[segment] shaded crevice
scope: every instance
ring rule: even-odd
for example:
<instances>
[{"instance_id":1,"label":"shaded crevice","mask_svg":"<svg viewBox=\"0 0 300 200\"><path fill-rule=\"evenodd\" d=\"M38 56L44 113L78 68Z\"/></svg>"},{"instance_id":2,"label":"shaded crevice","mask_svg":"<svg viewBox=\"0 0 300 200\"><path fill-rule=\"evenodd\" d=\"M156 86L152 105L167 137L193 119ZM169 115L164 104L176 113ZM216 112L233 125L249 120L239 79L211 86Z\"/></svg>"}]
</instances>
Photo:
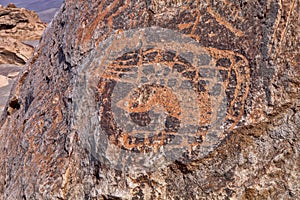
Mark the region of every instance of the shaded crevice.
<instances>
[{"instance_id":1,"label":"shaded crevice","mask_svg":"<svg viewBox=\"0 0 300 200\"><path fill-rule=\"evenodd\" d=\"M15 64L22 65L26 64L26 61L21 58L15 53L10 51L5 50L1 52L0 53L0 57L2 57L5 62L6 63L11 64Z\"/></svg>"},{"instance_id":2,"label":"shaded crevice","mask_svg":"<svg viewBox=\"0 0 300 200\"><path fill-rule=\"evenodd\" d=\"M27 95L25 102L25 113L26 113L30 106L33 100L34 100L33 93L31 90Z\"/></svg>"},{"instance_id":3,"label":"shaded crevice","mask_svg":"<svg viewBox=\"0 0 300 200\"><path fill-rule=\"evenodd\" d=\"M5 30L12 29L17 25L13 24L0 24L0 30Z\"/></svg>"}]
</instances>

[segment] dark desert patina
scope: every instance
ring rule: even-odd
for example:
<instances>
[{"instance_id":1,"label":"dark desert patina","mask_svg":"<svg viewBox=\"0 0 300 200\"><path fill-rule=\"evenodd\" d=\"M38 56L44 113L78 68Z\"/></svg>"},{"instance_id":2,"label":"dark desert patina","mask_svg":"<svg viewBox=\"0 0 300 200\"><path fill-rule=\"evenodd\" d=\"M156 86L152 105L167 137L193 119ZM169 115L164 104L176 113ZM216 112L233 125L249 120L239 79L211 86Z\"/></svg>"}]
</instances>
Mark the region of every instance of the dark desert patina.
<instances>
[{"instance_id":1,"label":"dark desert patina","mask_svg":"<svg viewBox=\"0 0 300 200\"><path fill-rule=\"evenodd\" d=\"M298 17L299 1L255 1L232 0L228 1L123 0L85 1L66 0L58 14L46 31L36 52L14 86L1 121L0 148L0 194L3 199L204 199L296 199L300 196L299 185L300 169L299 106L299 22Z\"/></svg>"}]
</instances>

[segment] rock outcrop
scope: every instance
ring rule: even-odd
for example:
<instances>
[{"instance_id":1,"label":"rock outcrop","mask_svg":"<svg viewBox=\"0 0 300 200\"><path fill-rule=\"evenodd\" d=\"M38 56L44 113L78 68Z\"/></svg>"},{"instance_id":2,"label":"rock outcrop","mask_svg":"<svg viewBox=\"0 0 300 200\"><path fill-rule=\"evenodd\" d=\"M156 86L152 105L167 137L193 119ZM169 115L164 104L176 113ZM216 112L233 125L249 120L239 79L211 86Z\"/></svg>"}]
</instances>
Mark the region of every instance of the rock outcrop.
<instances>
[{"instance_id":1,"label":"rock outcrop","mask_svg":"<svg viewBox=\"0 0 300 200\"><path fill-rule=\"evenodd\" d=\"M40 21L40 20L36 13L22 8L17 8L12 4L10 4L6 7L0 6L0 76L1 74L0 80L3 84L0 84L0 114L7 100L13 81L17 77L16 72L20 71L23 68L21 68L33 54L35 46L37 45L42 34L46 26L46 24Z\"/></svg>"},{"instance_id":2,"label":"rock outcrop","mask_svg":"<svg viewBox=\"0 0 300 200\"><path fill-rule=\"evenodd\" d=\"M15 5L20 8L25 8L28 10L34 10L39 16L39 17L43 22L50 23L53 18L55 14L59 9L63 2L63 0L25 0L27 1L21 0L15 0L13 1L14 3ZM12 1L8 0L2 0L1 3L3 6L7 5Z\"/></svg>"},{"instance_id":3,"label":"rock outcrop","mask_svg":"<svg viewBox=\"0 0 300 200\"><path fill-rule=\"evenodd\" d=\"M62 8L44 35L34 57L29 61L14 87L0 124L0 193L2 199L300 199L300 120L299 21L298 17L299 1L206 1L152 0L76 1L66 0Z\"/></svg>"},{"instance_id":4,"label":"rock outcrop","mask_svg":"<svg viewBox=\"0 0 300 200\"><path fill-rule=\"evenodd\" d=\"M37 14L33 11L29 11L25 9L21 8L17 8L11 5L6 6L8 7L0 7L0 36L1 40L0 53L0 64L11 64L24 65L28 59L32 56L33 51L33 47L25 41L34 41L39 40L42 34L45 29L46 25L45 23L41 22Z\"/></svg>"}]
</instances>

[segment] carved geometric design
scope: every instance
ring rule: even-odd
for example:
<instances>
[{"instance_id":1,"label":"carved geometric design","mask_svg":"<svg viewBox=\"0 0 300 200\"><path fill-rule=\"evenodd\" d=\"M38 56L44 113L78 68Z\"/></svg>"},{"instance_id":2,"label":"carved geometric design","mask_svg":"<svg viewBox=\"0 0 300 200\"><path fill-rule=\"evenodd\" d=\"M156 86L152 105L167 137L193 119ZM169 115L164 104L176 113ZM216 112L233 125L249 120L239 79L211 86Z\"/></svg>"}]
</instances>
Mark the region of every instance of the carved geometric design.
<instances>
[{"instance_id":1,"label":"carved geometric design","mask_svg":"<svg viewBox=\"0 0 300 200\"><path fill-rule=\"evenodd\" d=\"M86 93L89 99L94 99L93 105L86 109L87 104L81 102L79 107L94 114L99 119L95 124L98 133L90 135L88 141L96 157L105 157L111 165L124 169L124 165L120 166L120 159L140 169L140 167L150 169L162 162L162 156L165 164L172 160L180 158L183 154L197 152L197 157L202 157L214 149L225 136L224 131L235 127L243 115L244 103L249 90L250 73L247 60L241 55L228 51L202 47L192 39L176 32L160 28L153 27L149 28L127 31L113 36L104 41L96 52L89 58L90 62L83 66L84 81L87 85L78 85L77 91L91 91ZM144 166L146 160L151 162Z\"/></svg>"}]
</instances>

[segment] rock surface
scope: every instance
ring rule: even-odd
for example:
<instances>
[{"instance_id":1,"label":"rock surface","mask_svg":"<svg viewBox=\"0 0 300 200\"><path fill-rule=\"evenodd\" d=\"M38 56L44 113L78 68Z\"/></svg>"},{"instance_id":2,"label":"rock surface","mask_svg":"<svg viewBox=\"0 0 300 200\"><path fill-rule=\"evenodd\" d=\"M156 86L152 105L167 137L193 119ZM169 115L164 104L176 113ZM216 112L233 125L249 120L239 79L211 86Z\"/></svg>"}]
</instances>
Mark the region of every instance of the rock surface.
<instances>
[{"instance_id":1,"label":"rock surface","mask_svg":"<svg viewBox=\"0 0 300 200\"><path fill-rule=\"evenodd\" d=\"M0 149L0 193L2 199L300 199L300 120L299 21L298 17L299 1L217 1L182 1L176 0L126 1L76 1L68 0L43 36L40 46L15 85L1 120ZM191 117L184 111L191 109ZM181 83L176 85L170 78Z\"/></svg>"},{"instance_id":2,"label":"rock surface","mask_svg":"<svg viewBox=\"0 0 300 200\"><path fill-rule=\"evenodd\" d=\"M10 4L6 7L0 6L0 68L1 80L4 81L5 80L7 84L0 85L0 112L1 114L4 107L11 88L13 82L17 76L16 72L21 71L21 66L25 65L28 59L33 55L34 49L38 42L47 24L41 22L39 18L35 12L20 8L16 8L13 4Z\"/></svg>"}]
</instances>

